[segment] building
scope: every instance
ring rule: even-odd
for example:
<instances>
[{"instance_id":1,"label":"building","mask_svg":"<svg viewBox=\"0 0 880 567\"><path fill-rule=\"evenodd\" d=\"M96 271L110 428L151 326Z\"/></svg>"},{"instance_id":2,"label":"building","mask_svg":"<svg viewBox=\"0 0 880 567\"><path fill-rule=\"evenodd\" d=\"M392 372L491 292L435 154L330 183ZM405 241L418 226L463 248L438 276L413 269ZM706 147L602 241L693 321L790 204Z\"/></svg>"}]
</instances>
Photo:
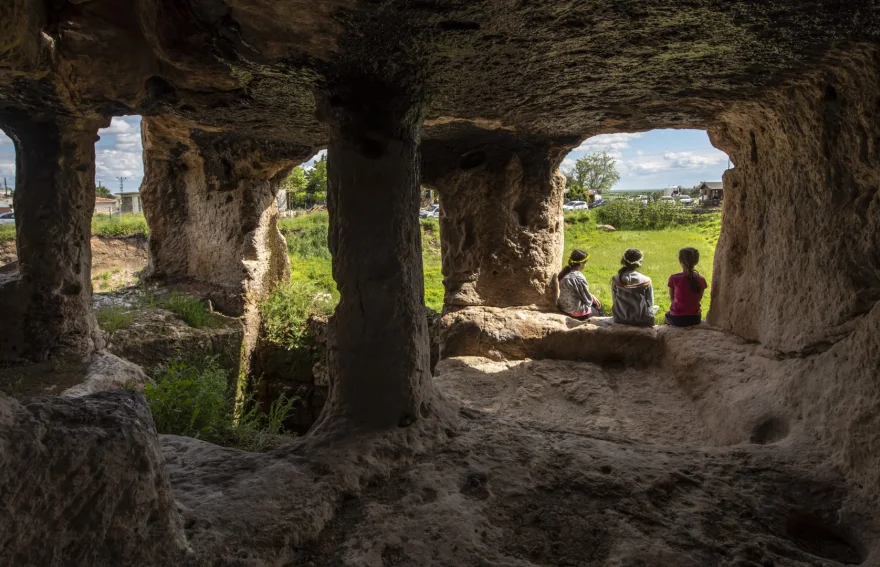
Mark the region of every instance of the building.
<instances>
[{"instance_id":1,"label":"building","mask_svg":"<svg viewBox=\"0 0 880 567\"><path fill-rule=\"evenodd\" d=\"M683 187L676 185L672 185L674 186L669 186L663 189L663 195L665 196L680 197L683 193Z\"/></svg>"},{"instance_id":2,"label":"building","mask_svg":"<svg viewBox=\"0 0 880 567\"><path fill-rule=\"evenodd\" d=\"M113 198L96 197L95 204L94 214L107 214L109 215L115 213L118 209L117 200Z\"/></svg>"},{"instance_id":3,"label":"building","mask_svg":"<svg viewBox=\"0 0 880 567\"><path fill-rule=\"evenodd\" d=\"M10 195L10 197L6 197L0 198L0 213L4 213L12 211L13 203L13 199Z\"/></svg>"},{"instance_id":4,"label":"building","mask_svg":"<svg viewBox=\"0 0 880 567\"><path fill-rule=\"evenodd\" d=\"M121 192L117 194L119 201L119 209L122 214L132 213L143 213L143 209L139 192L135 191L133 192Z\"/></svg>"},{"instance_id":5,"label":"building","mask_svg":"<svg viewBox=\"0 0 880 567\"><path fill-rule=\"evenodd\" d=\"M698 187L700 194L700 201L705 204L719 204L723 199L723 182L702 182Z\"/></svg>"}]
</instances>

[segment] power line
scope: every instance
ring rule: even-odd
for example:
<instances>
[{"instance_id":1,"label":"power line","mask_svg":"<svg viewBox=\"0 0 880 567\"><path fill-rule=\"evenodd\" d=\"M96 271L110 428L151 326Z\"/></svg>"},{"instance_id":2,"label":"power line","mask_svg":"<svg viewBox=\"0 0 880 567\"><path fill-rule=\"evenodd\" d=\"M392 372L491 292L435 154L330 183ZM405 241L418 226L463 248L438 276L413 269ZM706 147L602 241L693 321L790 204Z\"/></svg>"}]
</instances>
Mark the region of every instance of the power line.
<instances>
[{"instance_id":1,"label":"power line","mask_svg":"<svg viewBox=\"0 0 880 567\"><path fill-rule=\"evenodd\" d=\"M123 191L124 185L124 181L128 178L126 177L117 177L117 178L119 181L119 192L122 193Z\"/></svg>"}]
</instances>

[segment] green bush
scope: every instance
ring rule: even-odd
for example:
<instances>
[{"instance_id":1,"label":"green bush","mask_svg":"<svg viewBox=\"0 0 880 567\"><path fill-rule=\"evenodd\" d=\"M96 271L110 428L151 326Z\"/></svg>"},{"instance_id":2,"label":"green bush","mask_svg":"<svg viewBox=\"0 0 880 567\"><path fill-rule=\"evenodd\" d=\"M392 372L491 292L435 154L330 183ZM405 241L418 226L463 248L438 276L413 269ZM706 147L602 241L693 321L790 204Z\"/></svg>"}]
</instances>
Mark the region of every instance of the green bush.
<instances>
[{"instance_id":1,"label":"green bush","mask_svg":"<svg viewBox=\"0 0 880 567\"><path fill-rule=\"evenodd\" d=\"M205 302L201 299L188 296L178 292L174 292L158 301L158 306L174 313L190 326L194 328L198 328L215 327L219 325L220 321L216 315L209 310Z\"/></svg>"},{"instance_id":2,"label":"green bush","mask_svg":"<svg viewBox=\"0 0 880 567\"><path fill-rule=\"evenodd\" d=\"M148 232L148 227L145 218L143 214L131 214L111 215L95 214L92 218L92 234L111 237L130 236L138 235L147 236Z\"/></svg>"},{"instance_id":3,"label":"green bush","mask_svg":"<svg viewBox=\"0 0 880 567\"><path fill-rule=\"evenodd\" d=\"M642 205L638 200L622 199L616 199L595 210L598 223L611 225L620 230L655 230L690 224L699 221L700 217L694 214L691 210L674 203L656 200L650 200L647 205Z\"/></svg>"},{"instance_id":4,"label":"green bush","mask_svg":"<svg viewBox=\"0 0 880 567\"><path fill-rule=\"evenodd\" d=\"M264 337L269 341L289 349L297 348L307 333L306 322L311 315L330 315L336 303L330 295L311 282L293 279L291 282L278 288L272 295L260 304Z\"/></svg>"},{"instance_id":5,"label":"green bush","mask_svg":"<svg viewBox=\"0 0 880 567\"><path fill-rule=\"evenodd\" d=\"M144 393L149 404L158 433L187 436L219 444L233 446L249 450L262 450L273 437L283 434L283 425L296 400L282 396L271 405L268 413L262 412L260 406L249 396L236 407L234 403L234 389L230 389L227 380L227 372L218 363L216 357L208 357L202 364L188 365L179 361L172 362L168 370L146 385Z\"/></svg>"},{"instance_id":6,"label":"green bush","mask_svg":"<svg viewBox=\"0 0 880 567\"><path fill-rule=\"evenodd\" d=\"M99 327L108 333L112 334L121 329L126 327L131 324L134 318L134 314L129 310L118 306L113 305L109 306L103 306L96 308L95 313Z\"/></svg>"},{"instance_id":7,"label":"green bush","mask_svg":"<svg viewBox=\"0 0 880 567\"><path fill-rule=\"evenodd\" d=\"M278 224L287 241L288 253L301 258L317 258L330 259L330 253L328 243L329 215L325 210L293 218L281 219Z\"/></svg>"},{"instance_id":8,"label":"green bush","mask_svg":"<svg viewBox=\"0 0 880 567\"><path fill-rule=\"evenodd\" d=\"M16 235L15 224L2 224L0 227L0 244L4 244L15 240Z\"/></svg>"}]
</instances>

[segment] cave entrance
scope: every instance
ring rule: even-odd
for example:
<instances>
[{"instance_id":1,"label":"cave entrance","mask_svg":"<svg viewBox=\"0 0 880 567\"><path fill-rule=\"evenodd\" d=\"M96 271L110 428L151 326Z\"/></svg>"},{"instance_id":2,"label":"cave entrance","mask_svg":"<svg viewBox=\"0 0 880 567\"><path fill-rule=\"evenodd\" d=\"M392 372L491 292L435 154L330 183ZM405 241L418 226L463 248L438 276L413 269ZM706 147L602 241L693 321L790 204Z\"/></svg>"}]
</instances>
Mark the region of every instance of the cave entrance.
<instances>
[{"instance_id":1,"label":"cave entrance","mask_svg":"<svg viewBox=\"0 0 880 567\"><path fill-rule=\"evenodd\" d=\"M622 255L629 247L641 250L644 256L639 271L653 280L654 303L658 308L654 323L662 324L671 302L667 287L668 276L681 272L677 254L681 248L694 247L700 252L697 270L711 284L714 255L721 228L722 175L731 165L727 155L711 145L706 131L665 129L645 132L604 134L587 139L565 157L559 169L566 178L564 203L565 235L564 261L568 260L573 249L583 249L591 255L583 272L589 283L590 292L600 300L607 315L611 315L611 278L620 269ZM710 295L707 291L702 300L703 316L708 312Z\"/></svg>"},{"instance_id":2,"label":"cave entrance","mask_svg":"<svg viewBox=\"0 0 880 567\"><path fill-rule=\"evenodd\" d=\"M144 164L141 131L141 116L113 117L109 126L98 131L99 139L95 145L95 200L92 221L92 266L91 277L93 290L100 305L105 301L104 295L137 284L138 275L147 265L147 226L140 189L144 176ZM99 317L106 326L105 313L98 311Z\"/></svg>"},{"instance_id":3,"label":"cave entrance","mask_svg":"<svg viewBox=\"0 0 880 567\"><path fill-rule=\"evenodd\" d=\"M15 187L16 165L16 151L11 138L4 132L0 130L0 275L6 267L16 260L15 230L15 223L13 207L13 199Z\"/></svg>"}]
</instances>

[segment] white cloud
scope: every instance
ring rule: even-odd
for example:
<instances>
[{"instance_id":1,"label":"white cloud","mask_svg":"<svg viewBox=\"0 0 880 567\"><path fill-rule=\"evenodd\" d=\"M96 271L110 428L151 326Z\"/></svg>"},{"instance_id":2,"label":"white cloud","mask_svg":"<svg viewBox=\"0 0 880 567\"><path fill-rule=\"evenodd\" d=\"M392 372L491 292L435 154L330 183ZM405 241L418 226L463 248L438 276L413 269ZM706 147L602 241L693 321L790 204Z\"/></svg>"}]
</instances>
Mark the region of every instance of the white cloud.
<instances>
[{"instance_id":1,"label":"white cloud","mask_svg":"<svg viewBox=\"0 0 880 567\"><path fill-rule=\"evenodd\" d=\"M12 140L1 131L0 132L0 146L8 145L12 145Z\"/></svg>"},{"instance_id":2,"label":"white cloud","mask_svg":"<svg viewBox=\"0 0 880 567\"><path fill-rule=\"evenodd\" d=\"M14 161L12 162L0 162L0 176L14 176L16 172L16 167Z\"/></svg>"},{"instance_id":3,"label":"white cloud","mask_svg":"<svg viewBox=\"0 0 880 567\"><path fill-rule=\"evenodd\" d=\"M642 137L642 133L619 133L617 134L607 134L595 136L584 141L573 151L589 153L600 151L619 154L621 150L629 148L631 141Z\"/></svg>"},{"instance_id":4,"label":"white cloud","mask_svg":"<svg viewBox=\"0 0 880 567\"><path fill-rule=\"evenodd\" d=\"M126 118L114 117L109 127L100 131L99 135L112 135L114 138L109 146L99 147L96 152L96 179L108 186L113 187L113 191L118 191L117 177L127 177L125 184L127 191L136 189L143 175L143 163L140 124L139 118Z\"/></svg>"},{"instance_id":5,"label":"white cloud","mask_svg":"<svg viewBox=\"0 0 880 567\"><path fill-rule=\"evenodd\" d=\"M726 159L726 155L719 151L699 152L684 151L680 152L666 152L659 156L648 156L642 155L628 161L626 165L629 171L635 174L649 174L672 170L692 170L706 168L722 164Z\"/></svg>"}]
</instances>

